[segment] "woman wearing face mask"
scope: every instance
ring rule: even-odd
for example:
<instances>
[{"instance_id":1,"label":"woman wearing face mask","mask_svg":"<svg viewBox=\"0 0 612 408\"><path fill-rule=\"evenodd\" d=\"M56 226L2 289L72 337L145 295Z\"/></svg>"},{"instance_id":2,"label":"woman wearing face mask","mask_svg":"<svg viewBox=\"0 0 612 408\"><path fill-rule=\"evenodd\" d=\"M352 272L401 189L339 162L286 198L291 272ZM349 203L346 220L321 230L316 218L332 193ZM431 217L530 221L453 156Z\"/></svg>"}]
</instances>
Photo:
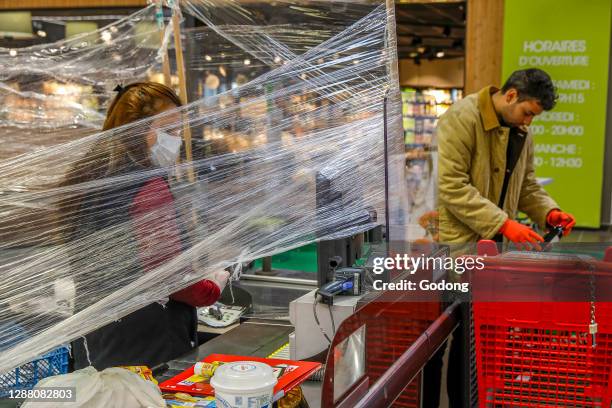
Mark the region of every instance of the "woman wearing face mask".
<instances>
[{"instance_id":1,"label":"woman wearing face mask","mask_svg":"<svg viewBox=\"0 0 612 408\"><path fill-rule=\"evenodd\" d=\"M134 83L124 87L115 89L118 93L108 110L103 130L107 130L162 113L167 112L151 123L148 132L122 132L99 139L86 155L76 163L67 175L63 185L77 187L99 179L101 187L94 187L79 195L75 193L61 204L62 219L69 243L77 243L71 262L76 271L87 271L77 274L77 293L81 292L85 307L102 298L98 287L108 273L119 273L139 277L179 255L185 248L174 200L164 172L155 170L170 168L177 161L182 143L181 136L170 131L181 119L180 113L171 111L181 105L177 95L168 87L155 83ZM150 367L163 363L184 354L197 345L197 322L196 307L210 305L218 299L229 275L226 271L218 271L211 280L204 280L170 295L168 302L159 303L157 299L150 299L153 303L89 334L73 343L74 368L79 369L91 364L98 370L117 365L146 365ZM105 253L107 243L95 237L114 228L121 228L121 243L112 248L112 260ZM128 184L115 180L128 175Z\"/></svg>"}]
</instances>

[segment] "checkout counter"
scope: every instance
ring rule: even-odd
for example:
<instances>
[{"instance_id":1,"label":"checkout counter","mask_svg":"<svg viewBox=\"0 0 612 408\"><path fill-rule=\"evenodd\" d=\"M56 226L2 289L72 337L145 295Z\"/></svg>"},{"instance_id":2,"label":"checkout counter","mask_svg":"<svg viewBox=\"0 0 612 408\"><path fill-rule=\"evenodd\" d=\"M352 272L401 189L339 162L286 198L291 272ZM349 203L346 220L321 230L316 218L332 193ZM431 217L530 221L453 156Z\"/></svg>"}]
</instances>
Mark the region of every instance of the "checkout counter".
<instances>
[{"instance_id":1,"label":"checkout counter","mask_svg":"<svg viewBox=\"0 0 612 408\"><path fill-rule=\"evenodd\" d=\"M275 353L274 358L291 359L289 347L290 338L295 329L289 318L289 303L309 293L317 287L313 282L308 286L304 280L289 284L284 279L271 279L263 282L257 278L252 280L247 278L233 285L234 300L242 306L251 306L249 311L238 322L222 328L211 327L200 323L198 327L198 334L205 342L187 354L169 362L162 372L156 376L160 383L177 375L213 353L260 357L266 358ZM321 395L322 383L318 381L306 381L301 386L306 401L310 408L317 408L321 406ZM223 293L221 301L230 303L231 295L228 287Z\"/></svg>"},{"instance_id":2,"label":"checkout counter","mask_svg":"<svg viewBox=\"0 0 612 408\"><path fill-rule=\"evenodd\" d=\"M258 357L267 357L288 343L290 334L295 330L289 321L257 319L249 319L233 327L227 332L208 341L189 353L175 360L168 362L168 369L161 375L157 377L158 381L162 382L178 374L213 353L231 354ZM304 396L310 408L320 408L322 382L308 381L301 385ZM289 358L288 354L284 356L276 356L276 358Z\"/></svg>"},{"instance_id":3,"label":"checkout counter","mask_svg":"<svg viewBox=\"0 0 612 408\"><path fill-rule=\"evenodd\" d=\"M361 400L368 401L369 406L390 406L393 401L403 401L407 407L420 407L423 382L421 374L424 366L456 326L459 318L457 304L444 311L442 302L415 302L406 291L382 292L368 291L358 296L337 296L331 310L323 303L314 304L319 316L315 324L313 305L316 291L321 282L291 284L281 278L263 281L258 277L252 279L244 278L233 286L236 291L252 297L253 311L239 322L223 329L200 326L199 331L209 339L191 352L168 363L164 372L155 376L161 382L177 375L197 362L214 353L261 357L285 358L292 360L311 360L326 363L324 373L314 380L308 380L301 385L305 400L310 408L327 407L357 407ZM221 299L228 299L227 287ZM323 333L329 334L331 345L325 338Z\"/></svg>"},{"instance_id":4,"label":"checkout counter","mask_svg":"<svg viewBox=\"0 0 612 408\"><path fill-rule=\"evenodd\" d=\"M313 292L321 286L317 281L289 281L282 278L268 278L264 281L258 277L243 276L242 280L234 284L234 300L252 305L252 310L240 322L221 329L200 325L199 332L207 340L190 352L159 367L155 376L160 383L173 377L213 353L261 357L268 357L274 353L274 358L298 359L309 360L304 356L319 349L307 349L318 342L324 349L317 360L325 363L325 375L316 375L317 380L304 382L301 386L304 398L310 408L327 407L341 408L390 406L396 400L406 407L419 407L422 396L422 375L423 367L456 326L459 320L456 305L444 310L440 302L416 302L405 291L369 292L359 296L340 296L334 299L333 313L335 324L331 321L327 305L317 304L320 325L331 338L331 344L327 343L318 327L313 326ZM228 287L224 291L221 301L232 298ZM9 406L0 403L0 407L17 407L17 401L11 401ZM366 260L363 265L367 270L368 264ZM374 250L370 254L381 254Z\"/></svg>"},{"instance_id":5,"label":"checkout counter","mask_svg":"<svg viewBox=\"0 0 612 408\"><path fill-rule=\"evenodd\" d=\"M270 357L294 360L307 360L316 355L316 361L324 363L329 342L325 338L321 329L333 338L333 330L354 313L362 296L342 296L337 298L333 307L333 324L332 315L324 304L316 304L319 323L315 322L313 311L314 292L328 280L334 278L327 272L328 262L318 263L319 272L309 274L313 279L304 279L304 273L297 279L295 271L270 271L271 263L269 259L262 262L262 269L247 274L243 274L239 282L234 282L230 293L230 286L226 287L219 302L226 305L238 305L248 308L245 314L238 322L225 327L213 327L199 323L198 334L203 343L197 348L183 356L167 363L164 371L156 376L160 383L179 374L199 361L214 353L259 357ZM357 251L352 240L345 240L347 244L337 241L319 244L317 248L317 257L312 260L317 269L317 258L328 257L340 250L340 258L335 258L342 266L347 264L342 257L352 264L357 256L361 255L361 246ZM317 408L321 406L323 384L321 375L313 375L310 379L301 384L304 397L310 408ZM346 250L352 250L356 253L350 256ZM375 253L369 249L368 254Z\"/></svg>"}]
</instances>

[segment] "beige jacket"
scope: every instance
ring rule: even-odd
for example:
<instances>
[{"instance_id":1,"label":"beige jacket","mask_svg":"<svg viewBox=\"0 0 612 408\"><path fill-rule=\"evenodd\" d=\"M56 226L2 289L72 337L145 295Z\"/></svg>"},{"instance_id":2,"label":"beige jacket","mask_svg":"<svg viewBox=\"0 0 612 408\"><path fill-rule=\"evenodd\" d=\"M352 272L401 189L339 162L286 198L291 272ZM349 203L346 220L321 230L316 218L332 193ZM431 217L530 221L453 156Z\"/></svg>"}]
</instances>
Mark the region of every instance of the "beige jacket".
<instances>
[{"instance_id":1,"label":"beige jacket","mask_svg":"<svg viewBox=\"0 0 612 408\"><path fill-rule=\"evenodd\" d=\"M476 94L472 94L452 106L439 120L437 128L439 159L439 216L440 242L449 243L468 243L483 239L493 238L508 218L514 219L518 210L525 212L533 221L544 227L547 213L558 206L536 181L533 162L534 152L532 136L528 135L521 154L509 182L503 211L497 205L500 198L506 164L506 153L509 134L509 128L501 127L493 106L491 95L497 90L492 87L486 87Z\"/></svg>"}]
</instances>

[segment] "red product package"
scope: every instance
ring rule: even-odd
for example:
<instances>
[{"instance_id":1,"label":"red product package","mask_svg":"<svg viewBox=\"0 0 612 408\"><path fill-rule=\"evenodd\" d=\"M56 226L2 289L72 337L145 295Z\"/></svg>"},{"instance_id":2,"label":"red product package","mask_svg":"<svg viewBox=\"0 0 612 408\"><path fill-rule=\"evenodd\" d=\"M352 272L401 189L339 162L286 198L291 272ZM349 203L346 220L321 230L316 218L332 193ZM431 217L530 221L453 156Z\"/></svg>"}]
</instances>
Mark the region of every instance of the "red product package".
<instances>
[{"instance_id":1,"label":"red product package","mask_svg":"<svg viewBox=\"0 0 612 408\"><path fill-rule=\"evenodd\" d=\"M275 401L283 397L286 393L306 380L321 367L321 364L316 362L296 361L280 359L276 359L218 354L212 354L201 361L207 363L212 363L217 362L221 364L238 361L253 361L265 363L271 366L278 380L278 382L274 389L274 399ZM162 391L171 393L182 392L194 395L214 395L214 391L209 382L209 378L194 373L194 365L176 376L158 385Z\"/></svg>"}]
</instances>

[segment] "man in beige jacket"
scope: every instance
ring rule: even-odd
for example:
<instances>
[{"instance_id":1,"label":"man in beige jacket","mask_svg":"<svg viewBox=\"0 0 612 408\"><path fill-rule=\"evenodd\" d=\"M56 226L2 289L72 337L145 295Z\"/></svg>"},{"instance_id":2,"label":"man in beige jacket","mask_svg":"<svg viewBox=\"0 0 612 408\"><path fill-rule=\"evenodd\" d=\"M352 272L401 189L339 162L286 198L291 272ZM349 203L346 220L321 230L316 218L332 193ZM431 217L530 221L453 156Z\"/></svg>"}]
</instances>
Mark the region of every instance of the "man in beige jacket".
<instances>
[{"instance_id":1,"label":"man in beige jacket","mask_svg":"<svg viewBox=\"0 0 612 408\"><path fill-rule=\"evenodd\" d=\"M437 128L439 156L439 242L460 244L473 243L481 239L493 239L500 242L503 236L520 248L541 250L542 237L529 227L514 221L517 211L522 211L543 228L553 226L562 226L565 234L569 233L575 224L574 217L560 210L557 204L536 181L533 159L534 155L533 140L527 129L534 117L553 108L557 98L555 88L548 74L538 69L528 69L514 72L501 89L488 87L457 102L440 118ZM464 372L465 367L469 367L466 357L466 339L461 329L456 329L450 351L447 387L450 407L461 407L469 393L469 375ZM442 357L440 351L435 359L440 363ZM439 363L434 374L439 375ZM463 309L464 316L468 315L468 309Z\"/></svg>"},{"instance_id":2,"label":"man in beige jacket","mask_svg":"<svg viewBox=\"0 0 612 408\"><path fill-rule=\"evenodd\" d=\"M534 117L553 108L557 98L554 86L548 74L538 69L527 69L514 72L501 89L488 87L457 102L440 118L437 128L439 156L439 215L440 243L469 243L484 239L495 239L500 241L502 235L519 247L541 249L538 243L543 241L542 237L530 228L514 221L517 211L523 211L536 223L543 228L547 226L563 226L565 235L570 232L575 223L574 217L559 210L559 206L536 181L533 159L534 155L533 140L527 129Z\"/></svg>"}]
</instances>

